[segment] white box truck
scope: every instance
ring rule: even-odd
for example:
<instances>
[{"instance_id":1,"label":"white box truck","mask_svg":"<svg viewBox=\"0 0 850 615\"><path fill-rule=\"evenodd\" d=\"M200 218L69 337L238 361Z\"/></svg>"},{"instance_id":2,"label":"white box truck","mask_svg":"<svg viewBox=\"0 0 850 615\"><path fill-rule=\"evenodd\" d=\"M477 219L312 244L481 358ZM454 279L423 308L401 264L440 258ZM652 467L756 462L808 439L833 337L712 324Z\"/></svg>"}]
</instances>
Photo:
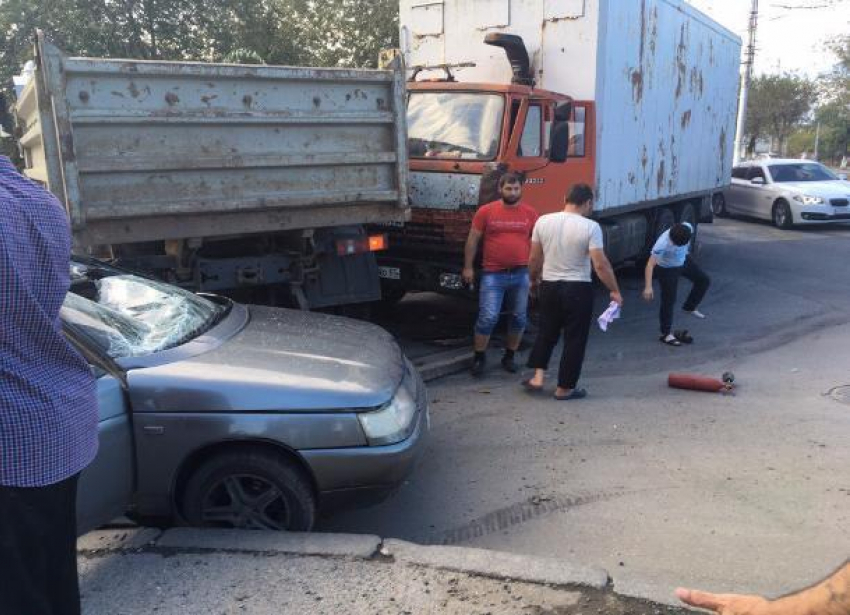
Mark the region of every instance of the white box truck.
<instances>
[{"instance_id":1,"label":"white box truck","mask_svg":"<svg viewBox=\"0 0 850 615\"><path fill-rule=\"evenodd\" d=\"M412 220L391 230L390 249L379 258L387 296L399 296L407 290L461 291L462 246L477 207L496 198L496 178L508 170L525 175L524 198L542 214L561 209L569 186L583 181L596 187L595 216L604 228L608 256L616 263L644 257L655 238L675 221L710 221L713 196L730 183L740 64L740 38L681 0L400 0L401 50L408 68L408 145Z\"/></svg>"}]
</instances>

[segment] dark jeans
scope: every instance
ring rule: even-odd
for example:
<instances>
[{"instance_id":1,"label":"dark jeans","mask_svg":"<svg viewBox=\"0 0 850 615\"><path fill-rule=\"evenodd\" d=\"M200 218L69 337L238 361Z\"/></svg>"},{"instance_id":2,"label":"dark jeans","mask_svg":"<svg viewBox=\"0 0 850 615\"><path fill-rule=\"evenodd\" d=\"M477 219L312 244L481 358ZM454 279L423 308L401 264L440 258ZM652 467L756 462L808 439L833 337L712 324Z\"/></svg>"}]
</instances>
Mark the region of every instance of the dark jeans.
<instances>
[{"instance_id":1,"label":"dark jeans","mask_svg":"<svg viewBox=\"0 0 850 615\"><path fill-rule=\"evenodd\" d=\"M593 315L593 288L590 282L545 282L540 283L538 305L540 320L538 334L528 360L528 367L538 369L546 369L554 347L563 332L563 346L558 375L558 386L567 389L575 388L581 373L589 331Z\"/></svg>"},{"instance_id":2,"label":"dark jeans","mask_svg":"<svg viewBox=\"0 0 850 615\"><path fill-rule=\"evenodd\" d=\"M692 282L693 286L683 306L684 310L691 311L696 309L704 297L710 284L710 277L688 256L682 267L664 268L659 266L655 268L655 275L659 282L661 294L661 305L659 314L661 334L665 336L670 334L672 328L674 307L676 300L679 277L684 277Z\"/></svg>"},{"instance_id":3,"label":"dark jeans","mask_svg":"<svg viewBox=\"0 0 850 615\"><path fill-rule=\"evenodd\" d=\"M44 487L26 488L0 486L0 615L80 615L80 605L76 553L76 509L77 475L61 482Z\"/></svg>"}]
</instances>

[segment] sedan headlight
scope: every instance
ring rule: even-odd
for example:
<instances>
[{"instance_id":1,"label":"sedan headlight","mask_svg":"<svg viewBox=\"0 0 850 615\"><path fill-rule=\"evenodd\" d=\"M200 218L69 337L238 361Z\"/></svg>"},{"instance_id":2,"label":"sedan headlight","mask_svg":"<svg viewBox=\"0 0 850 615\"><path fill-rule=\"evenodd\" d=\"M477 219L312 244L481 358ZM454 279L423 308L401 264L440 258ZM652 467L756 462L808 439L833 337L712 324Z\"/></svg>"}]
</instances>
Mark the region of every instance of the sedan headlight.
<instances>
[{"instance_id":1,"label":"sedan headlight","mask_svg":"<svg viewBox=\"0 0 850 615\"><path fill-rule=\"evenodd\" d=\"M358 414L361 425L370 445L389 445L405 440L412 432L417 409L417 405L414 392L410 391L408 378L406 378L390 402L377 411L366 412Z\"/></svg>"},{"instance_id":2,"label":"sedan headlight","mask_svg":"<svg viewBox=\"0 0 850 615\"><path fill-rule=\"evenodd\" d=\"M803 195L797 195L793 197L796 201L800 202L805 205L819 205L825 202L823 198L815 196Z\"/></svg>"}]
</instances>

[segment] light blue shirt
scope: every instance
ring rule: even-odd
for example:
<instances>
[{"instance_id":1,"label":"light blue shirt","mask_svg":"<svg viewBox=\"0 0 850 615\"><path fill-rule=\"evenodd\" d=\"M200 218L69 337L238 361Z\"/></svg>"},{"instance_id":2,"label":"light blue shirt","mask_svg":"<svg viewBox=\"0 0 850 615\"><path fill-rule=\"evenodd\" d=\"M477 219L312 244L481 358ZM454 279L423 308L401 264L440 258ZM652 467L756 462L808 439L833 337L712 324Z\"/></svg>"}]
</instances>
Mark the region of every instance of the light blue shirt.
<instances>
[{"instance_id":1,"label":"light blue shirt","mask_svg":"<svg viewBox=\"0 0 850 615\"><path fill-rule=\"evenodd\" d=\"M689 252L690 242L682 246L678 246L670 240L670 231L668 230L660 235L653 247L651 253L656 258L658 266L665 268L669 268L682 267ZM689 228L693 232L692 224L687 223L683 224Z\"/></svg>"}]
</instances>

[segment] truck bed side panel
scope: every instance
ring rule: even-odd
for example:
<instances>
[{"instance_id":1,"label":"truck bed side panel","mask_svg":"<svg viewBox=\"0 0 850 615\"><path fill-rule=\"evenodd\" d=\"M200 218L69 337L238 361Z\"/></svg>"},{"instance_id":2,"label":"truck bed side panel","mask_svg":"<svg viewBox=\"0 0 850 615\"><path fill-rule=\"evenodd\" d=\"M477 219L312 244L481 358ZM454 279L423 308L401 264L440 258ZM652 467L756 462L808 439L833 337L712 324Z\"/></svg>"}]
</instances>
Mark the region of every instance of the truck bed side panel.
<instances>
[{"instance_id":1,"label":"truck bed side panel","mask_svg":"<svg viewBox=\"0 0 850 615\"><path fill-rule=\"evenodd\" d=\"M404 134L404 89L401 71L376 71L71 58L61 57L59 62L42 64L41 78L55 107L65 109L71 130L60 131L59 148L32 150L33 157L56 156L63 168L76 171L77 194L50 187L57 195L66 193L77 236L82 243L114 243L195 236L209 236L314 227L312 216L324 225L355 224L376 220L403 220L406 214L406 151L398 134ZM33 173L44 179L44 161L33 161ZM40 114L44 124L61 114Z\"/></svg>"}]
</instances>

